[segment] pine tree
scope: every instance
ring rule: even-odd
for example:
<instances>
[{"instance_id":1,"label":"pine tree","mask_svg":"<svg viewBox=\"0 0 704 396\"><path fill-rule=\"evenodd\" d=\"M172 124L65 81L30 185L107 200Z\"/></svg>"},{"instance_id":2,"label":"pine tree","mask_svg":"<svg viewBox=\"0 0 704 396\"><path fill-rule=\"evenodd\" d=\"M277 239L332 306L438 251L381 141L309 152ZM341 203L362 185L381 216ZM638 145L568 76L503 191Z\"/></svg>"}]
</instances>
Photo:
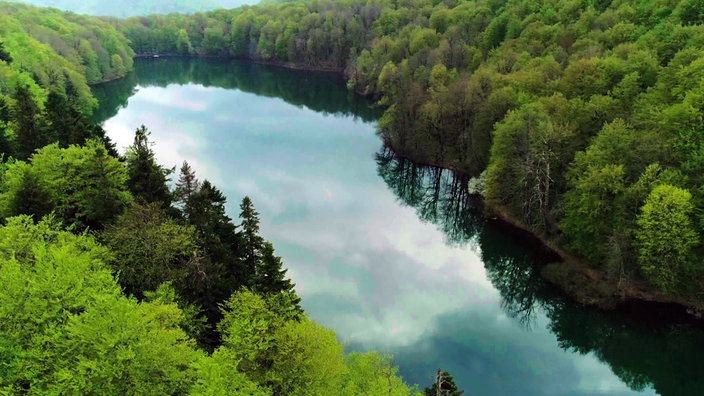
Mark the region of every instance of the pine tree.
<instances>
[{"instance_id":1,"label":"pine tree","mask_svg":"<svg viewBox=\"0 0 704 396\"><path fill-rule=\"evenodd\" d=\"M68 99L61 94L51 91L48 96L44 117L46 124L45 132L48 138L59 143L60 147L65 148L73 144L83 144L87 140L94 136L93 127L87 119L74 107Z\"/></svg>"},{"instance_id":2,"label":"pine tree","mask_svg":"<svg viewBox=\"0 0 704 396\"><path fill-rule=\"evenodd\" d=\"M151 144L149 140L150 131L143 125L135 131L134 144L128 148L126 157L127 161L128 183L128 187L137 200L147 203L160 202L164 208L170 207L172 197L167 184L168 176L173 170L167 169L156 163L154 152L151 148Z\"/></svg>"},{"instance_id":3,"label":"pine tree","mask_svg":"<svg viewBox=\"0 0 704 396\"><path fill-rule=\"evenodd\" d=\"M239 259L240 255L240 244L236 226L225 212L226 197L206 179L197 191L192 194L186 203L184 214L188 224L194 227L205 257L210 264L213 271L211 278L218 284L217 288L222 289L221 294L226 298L235 290L246 283L240 267Z\"/></svg>"},{"instance_id":4,"label":"pine tree","mask_svg":"<svg viewBox=\"0 0 704 396\"><path fill-rule=\"evenodd\" d=\"M194 188L183 204L183 214L187 224L195 227L197 238L197 243L200 248L199 254L191 263L207 282L202 282L195 279L191 283L192 290L186 290L185 296L202 306L209 323L213 328L223 317L219 306L239 288L247 283L247 279L241 270L239 240L237 229L225 212L226 197L206 179L198 188ZM217 334L211 331L206 334L204 343L215 347L218 343ZM189 167L182 167L182 171L191 176L187 177L194 187L198 185L197 181Z\"/></svg>"},{"instance_id":5,"label":"pine tree","mask_svg":"<svg viewBox=\"0 0 704 396\"><path fill-rule=\"evenodd\" d=\"M90 129L91 131L91 135L102 141L105 148L110 156L114 158L120 158L120 155L117 149L116 145L110 138L102 127L102 126L97 124L93 124Z\"/></svg>"},{"instance_id":6,"label":"pine tree","mask_svg":"<svg viewBox=\"0 0 704 396\"><path fill-rule=\"evenodd\" d=\"M17 146L17 154L20 159L26 159L37 149L46 145L50 142L42 132L38 121L40 112L39 106L32 96L28 87L22 85L18 85L15 90L14 94L15 98L15 104L12 109L13 118L16 124L15 135Z\"/></svg>"},{"instance_id":7,"label":"pine tree","mask_svg":"<svg viewBox=\"0 0 704 396\"><path fill-rule=\"evenodd\" d=\"M180 170L179 178L176 184L174 195L176 205L184 212L184 216L186 215L187 205L192 196L200 190L200 184L188 162L184 161Z\"/></svg>"},{"instance_id":8,"label":"pine tree","mask_svg":"<svg viewBox=\"0 0 704 396\"><path fill-rule=\"evenodd\" d=\"M442 371L439 369L437 374L436 381L432 386L425 388L424 392L425 396L460 396L464 394L464 390L459 390L457 386L454 382L452 375L445 371ZM438 392L438 383L441 383L440 388Z\"/></svg>"},{"instance_id":9,"label":"pine tree","mask_svg":"<svg viewBox=\"0 0 704 396\"><path fill-rule=\"evenodd\" d=\"M283 264L281 258L275 255L273 244L269 242L263 242L262 257L257 266L254 278L253 290L262 294L273 294L283 292L293 291L295 285L286 276L287 269L283 269Z\"/></svg>"},{"instance_id":10,"label":"pine tree","mask_svg":"<svg viewBox=\"0 0 704 396\"><path fill-rule=\"evenodd\" d=\"M24 214L32 216L36 223L46 215L50 213L53 208L51 201L51 197L45 186L41 182L37 176L31 169L26 168L22 175L21 182L16 193L12 195L9 205L9 210L12 215L20 215Z\"/></svg>"},{"instance_id":11,"label":"pine tree","mask_svg":"<svg viewBox=\"0 0 704 396\"><path fill-rule=\"evenodd\" d=\"M208 180L204 180L199 189L191 194L185 202L184 215L188 220L188 223L194 226L202 238L208 239L208 235L213 235L218 227L218 223L226 223L231 221L225 212L226 197L215 187Z\"/></svg>"},{"instance_id":12,"label":"pine tree","mask_svg":"<svg viewBox=\"0 0 704 396\"><path fill-rule=\"evenodd\" d=\"M246 196L243 200L240 206L241 210L240 214L242 231L241 230L243 269L249 278L251 285L256 273L257 268L260 264L263 256L264 239L259 235L259 214L255 209L250 198Z\"/></svg>"}]
</instances>

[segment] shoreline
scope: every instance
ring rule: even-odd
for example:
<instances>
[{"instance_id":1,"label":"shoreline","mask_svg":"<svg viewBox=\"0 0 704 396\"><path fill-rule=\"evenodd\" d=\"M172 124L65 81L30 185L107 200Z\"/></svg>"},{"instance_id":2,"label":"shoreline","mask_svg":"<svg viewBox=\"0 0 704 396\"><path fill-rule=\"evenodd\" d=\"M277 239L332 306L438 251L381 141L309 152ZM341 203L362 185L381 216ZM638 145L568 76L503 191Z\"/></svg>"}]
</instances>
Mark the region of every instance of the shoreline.
<instances>
[{"instance_id":1,"label":"shoreline","mask_svg":"<svg viewBox=\"0 0 704 396\"><path fill-rule=\"evenodd\" d=\"M545 281L558 289L568 298L584 306L626 315L639 320L693 324L704 328L704 301L698 301L692 297L667 295L652 288L640 279L628 279L623 286L619 285L619 280L612 276L604 269L591 267L568 253L553 241L536 232L511 214L504 208L487 204L481 196L481 203L486 220L493 222L505 231L520 240L535 252L544 258L544 264L539 265L540 275ZM447 167L437 163L421 163L421 165L437 167L458 173L463 173L452 167ZM413 161L413 157L400 155L404 158Z\"/></svg>"},{"instance_id":2,"label":"shoreline","mask_svg":"<svg viewBox=\"0 0 704 396\"><path fill-rule=\"evenodd\" d=\"M166 53L164 54L136 54L132 59L157 59L168 58L195 59L210 59L233 60L239 60L270 66L278 67L293 70L309 71L309 72L337 74L344 78L344 67L303 66L290 62L271 61L244 57L238 57L218 55L194 55L172 54Z\"/></svg>"}]
</instances>

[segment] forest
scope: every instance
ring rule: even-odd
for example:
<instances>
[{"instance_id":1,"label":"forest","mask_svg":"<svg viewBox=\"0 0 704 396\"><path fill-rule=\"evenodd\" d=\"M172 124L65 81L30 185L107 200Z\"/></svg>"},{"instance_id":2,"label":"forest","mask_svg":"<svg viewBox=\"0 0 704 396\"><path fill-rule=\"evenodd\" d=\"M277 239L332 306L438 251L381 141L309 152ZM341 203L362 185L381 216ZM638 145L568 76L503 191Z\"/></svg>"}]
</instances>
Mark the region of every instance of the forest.
<instances>
[{"instance_id":1,"label":"forest","mask_svg":"<svg viewBox=\"0 0 704 396\"><path fill-rule=\"evenodd\" d=\"M135 53L238 57L299 68L337 71L346 75L350 89L375 98L386 111L379 124L379 135L396 152L420 162L446 167L481 179L487 206L491 212L516 220L563 251L565 258L598 268L623 285L643 281L666 296L684 296L701 302L704 271L702 252L704 192L701 179L704 124L701 117L704 31L704 6L700 0L574 0L512 1L490 0L328 1L320 0L244 7L189 16L176 15L110 20L128 38Z\"/></svg>"},{"instance_id":2,"label":"forest","mask_svg":"<svg viewBox=\"0 0 704 396\"><path fill-rule=\"evenodd\" d=\"M125 19L89 16L0 2L0 170L1 254L0 393L136 394L151 390L171 394L321 394L414 394L398 376L390 358L376 353L346 355L333 332L307 319L275 248L258 234L259 215L248 198L242 199L238 223L225 214L225 196L207 180L199 181L186 162L177 173L156 163L147 127L141 127L126 154L118 153L101 128L88 121L97 104L89 85L123 77L132 69L133 56L167 55L240 58L298 68L344 73L351 90L374 98L385 112L378 126L381 138L398 155L472 176L490 212L515 220L564 251L566 258L597 268L623 285L642 281L663 294L703 301L704 169L704 3L700 0L443 0L304 0L198 13L142 16Z\"/></svg>"},{"instance_id":3,"label":"forest","mask_svg":"<svg viewBox=\"0 0 704 396\"><path fill-rule=\"evenodd\" d=\"M3 158L0 167L0 284L0 394L180 394L211 395L234 394L261 395L378 394L419 395L418 388L406 385L398 375L391 356L378 353L347 353L333 331L309 319L299 305L300 300L273 245L259 234L260 216L249 197L243 197L237 222L226 215L226 197L208 180L199 180L186 161L177 172L157 164L149 130L144 125L135 131L134 143L123 153L118 153L101 127L89 121L96 104L88 85L122 77L133 68L131 49L126 38L105 20L0 2L0 148Z\"/></svg>"},{"instance_id":4,"label":"forest","mask_svg":"<svg viewBox=\"0 0 704 396\"><path fill-rule=\"evenodd\" d=\"M14 0L15 2L44 7L51 7L66 11L71 11L80 14L102 16L126 17L155 14L186 13L202 12L216 9L237 7L258 2L257 0L201 0L197 1L179 0L124 0L119 2L104 0L85 0L81 1L69 0Z\"/></svg>"}]
</instances>

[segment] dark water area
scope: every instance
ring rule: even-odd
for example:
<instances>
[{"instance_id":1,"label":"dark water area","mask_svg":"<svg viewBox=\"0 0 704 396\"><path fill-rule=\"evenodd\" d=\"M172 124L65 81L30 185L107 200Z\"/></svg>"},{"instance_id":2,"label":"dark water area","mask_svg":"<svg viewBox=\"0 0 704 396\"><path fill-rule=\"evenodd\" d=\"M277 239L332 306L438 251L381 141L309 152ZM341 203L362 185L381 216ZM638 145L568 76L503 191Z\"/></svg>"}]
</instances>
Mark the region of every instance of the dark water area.
<instances>
[{"instance_id":1,"label":"dark water area","mask_svg":"<svg viewBox=\"0 0 704 396\"><path fill-rule=\"evenodd\" d=\"M312 318L334 329L349 350L379 350L393 354L405 381L427 387L438 368L451 372L466 395L704 395L704 333L686 326L649 323L582 307L564 298L540 278L540 266L553 259L520 234L481 214L481 199L469 193L472 180L443 169L419 165L384 148L374 129L380 112L366 99L352 95L336 75L293 71L236 61L175 59L137 60L135 72L125 79L94 87L102 106L96 115L120 149L130 144L135 129L143 123L151 129L159 162L171 168L188 159L201 180L208 178L226 194L230 216L236 218L240 199L248 194L261 214L263 236L274 243L303 299L303 306Z\"/></svg>"},{"instance_id":2,"label":"dark water area","mask_svg":"<svg viewBox=\"0 0 704 396\"><path fill-rule=\"evenodd\" d=\"M114 117L120 109L125 107L129 98L134 95L137 86L163 87L176 84L180 85L193 84L202 86L236 90L270 98L279 98L294 106L305 107L319 113L326 114L350 116L369 122L375 121L383 113L369 101L345 89L343 78L335 73L315 73L306 71L290 70L280 67L267 66L250 62L202 58L161 58L157 59L136 59L135 70L123 79L99 85L92 91L101 104L92 117L97 123Z\"/></svg>"}]
</instances>

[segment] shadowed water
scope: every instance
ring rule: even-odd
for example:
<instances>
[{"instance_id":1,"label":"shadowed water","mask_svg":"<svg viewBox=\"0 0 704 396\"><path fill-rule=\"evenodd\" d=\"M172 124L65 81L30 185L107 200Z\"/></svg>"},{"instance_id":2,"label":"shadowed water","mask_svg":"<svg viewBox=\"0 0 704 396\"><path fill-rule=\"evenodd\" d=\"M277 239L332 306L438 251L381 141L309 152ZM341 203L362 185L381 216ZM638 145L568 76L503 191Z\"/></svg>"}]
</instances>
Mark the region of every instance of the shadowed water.
<instances>
[{"instance_id":1,"label":"shadowed water","mask_svg":"<svg viewBox=\"0 0 704 396\"><path fill-rule=\"evenodd\" d=\"M563 299L541 281L537 265L547 258L497 222L480 216L480 201L467 192L467 180L442 169L419 166L383 148L374 128L379 114L368 101L349 93L340 79L333 75L291 71L236 61L158 59L137 61L135 73L123 80L98 86L95 93L103 105L96 115L119 148L129 145L139 124L150 127L159 161L170 168L188 159L200 179L211 179L229 198L229 215L236 219L240 198L249 194L261 215L263 236L272 241L282 256L310 317L334 329L351 350L377 349L392 353L406 381L427 387L438 367L451 372L466 395L557 395L698 394L703 389L704 359L699 353L704 345L702 333L682 327L654 327L579 307Z\"/></svg>"}]
</instances>

